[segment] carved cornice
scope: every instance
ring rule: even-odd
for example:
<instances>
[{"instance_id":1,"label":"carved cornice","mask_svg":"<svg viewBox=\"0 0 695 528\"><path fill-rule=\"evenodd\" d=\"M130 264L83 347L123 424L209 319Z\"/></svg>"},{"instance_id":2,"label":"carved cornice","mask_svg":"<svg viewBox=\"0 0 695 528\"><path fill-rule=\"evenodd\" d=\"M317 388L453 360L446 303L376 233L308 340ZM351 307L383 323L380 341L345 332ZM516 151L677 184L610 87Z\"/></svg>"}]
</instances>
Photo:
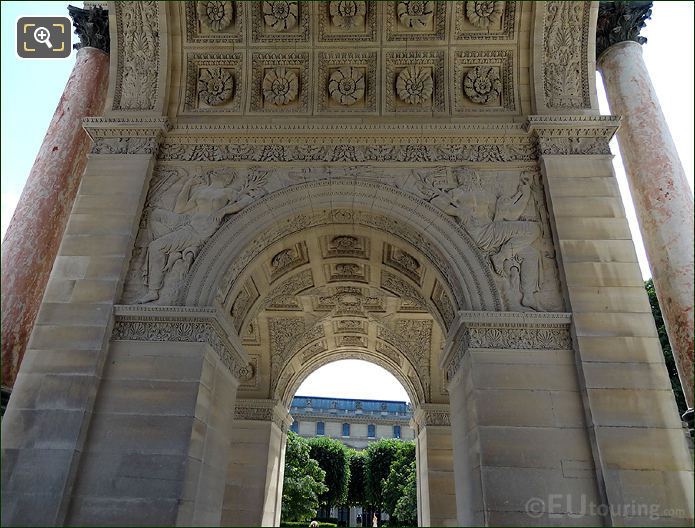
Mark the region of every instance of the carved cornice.
<instances>
[{"instance_id":1,"label":"carved cornice","mask_svg":"<svg viewBox=\"0 0 695 528\"><path fill-rule=\"evenodd\" d=\"M550 312L460 312L451 330L440 361L440 367L447 372L447 378L450 384L457 376L468 349L547 350L567 350L572 348L570 332L571 314Z\"/></svg>"},{"instance_id":2,"label":"carved cornice","mask_svg":"<svg viewBox=\"0 0 695 528\"><path fill-rule=\"evenodd\" d=\"M547 116L535 115L529 117L527 121L527 130L536 138L539 155L610 155L609 141L617 130L620 124L620 117L616 116Z\"/></svg>"},{"instance_id":3,"label":"carved cornice","mask_svg":"<svg viewBox=\"0 0 695 528\"><path fill-rule=\"evenodd\" d=\"M170 128L167 118L138 118L118 119L99 117L83 118L83 127L94 142L91 150L91 154L156 154L162 137Z\"/></svg>"},{"instance_id":4,"label":"carved cornice","mask_svg":"<svg viewBox=\"0 0 695 528\"><path fill-rule=\"evenodd\" d=\"M243 420L272 422L284 432L287 431L293 420L286 409L279 400L269 399L237 399L235 406L234 420Z\"/></svg>"},{"instance_id":5,"label":"carved cornice","mask_svg":"<svg viewBox=\"0 0 695 528\"><path fill-rule=\"evenodd\" d=\"M425 403L416 408L413 415L413 420L418 427L418 431L420 428L432 426L441 426L450 427L449 404L439 404Z\"/></svg>"},{"instance_id":6,"label":"carved cornice","mask_svg":"<svg viewBox=\"0 0 695 528\"><path fill-rule=\"evenodd\" d=\"M110 51L110 42L108 16L108 11L98 6L83 9L70 5L68 8L69 15L73 20L73 25L75 29L75 34L80 38L80 43L72 45L74 49L79 49L85 47L91 47L99 49L107 53Z\"/></svg>"},{"instance_id":7,"label":"carved cornice","mask_svg":"<svg viewBox=\"0 0 695 528\"><path fill-rule=\"evenodd\" d=\"M114 309L115 322L112 334L112 340L155 342L180 342L205 343L215 351L222 362L237 379L241 382L251 379L256 375L245 351L240 346L233 346L228 337L231 333L225 328L226 324L220 321L217 310L213 308L116 305Z\"/></svg>"},{"instance_id":8,"label":"carved cornice","mask_svg":"<svg viewBox=\"0 0 695 528\"><path fill-rule=\"evenodd\" d=\"M633 41L643 45L648 40L639 34L646 24L646 20L651 18L653 1L600 1L599 7L596 36L596 55L597 59L614 44L627 41Z\"/></svg>"}]
</instances>

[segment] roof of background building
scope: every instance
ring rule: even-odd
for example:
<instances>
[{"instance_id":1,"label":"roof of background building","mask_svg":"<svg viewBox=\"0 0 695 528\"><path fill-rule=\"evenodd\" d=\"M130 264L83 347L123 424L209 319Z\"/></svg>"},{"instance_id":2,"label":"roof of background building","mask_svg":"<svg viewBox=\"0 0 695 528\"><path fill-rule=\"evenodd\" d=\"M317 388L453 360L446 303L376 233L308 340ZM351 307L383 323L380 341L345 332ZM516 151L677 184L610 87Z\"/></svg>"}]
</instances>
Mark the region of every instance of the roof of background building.
<instances>
[{"instance_id":1,"label":"roof of background building","mask_svg":"<svg viewBox=\"0 0 695 528\"><path fill-rule=\"evenodd\" d=\"M295 411L306 409L310 409L314 412L328 411L332 409L346 413L353 411L361 411L364 413L381 413L385 412L389 414L407 415L411 414L410 404L403 401L375 400L361 399L333 398L306 396L295 396L292 401L291 408Z\"/></svg>"}]
</instances>

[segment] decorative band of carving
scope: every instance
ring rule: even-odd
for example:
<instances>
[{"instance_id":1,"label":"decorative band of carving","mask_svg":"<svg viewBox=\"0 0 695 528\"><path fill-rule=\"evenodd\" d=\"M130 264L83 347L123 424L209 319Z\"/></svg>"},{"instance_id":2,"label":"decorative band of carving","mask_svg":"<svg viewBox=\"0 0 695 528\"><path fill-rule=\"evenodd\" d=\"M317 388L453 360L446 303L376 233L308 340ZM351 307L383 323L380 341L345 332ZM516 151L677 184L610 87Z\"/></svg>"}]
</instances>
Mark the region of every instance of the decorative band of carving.
<instances>
[{"instance_id":1,"label":"decorative band of carving","mask_svg":"<svg viewBox=\"0 0 695 528\"><path fill-rule=\"evenodd\" d=\"M290 144L288 140L283 143L269 143L267 138L258 138L257 142L240 143L236 142L191 144L168 141L162 144L159 154L159 161L233 161L256 162L412 162L531 162L535 160L535 153L532 144L525 137L521 143L509 144L466 144L464 140L448 143L444 141L438 144L422 144L414 140L408 144L380 143L376 140L371 143L360 143L356 141L327 144L322 144L321 138L301 138L301 144Z\"/></svg>"},{"instance_id":2,"label":"decorative band of carving","mask_svg":"<svg viewBox=\"0 0 695 528\"><path fill-rule=\"evenodd\" d=\"M419 428L430 426L450 426L449 404L423 404L416 408L412 419Z\"/></svg>"},{"instance_id":3,"label":"decorative band of carving","mask_svg":"<svg viewBox=\"0 0 695 528\"><path fill-rule=\"evenodd\" d=\"M236 401L234 416L234 420L242 420L272 422L280 428L285 433L293 421L287 410L278 400L268 399L241 399Z\"/></svg>"},{"instance_id":4,"label":"decorative band of carving","mask_svg":"<svg viewBox=\"0 0 695 528\"><path fill-rule=\"evenodd\" d=\"M536 138L539 155L610 155L609 142L619 126L620 118L615 116L529 116L527 124L528 129Z\"/></svg>"},{"instance_id":5,"label":"decorative band of carving","mask_svg":"<svg viewBox=\"0 0 695 528\"><path fill-rule=\"evenodd\" d=\"M445 347L440 365L447 373L447 379L451 382L459 372L463 360L468 349L551 350L568 350L572 348L570 330L571 314L565 313L499 312L461 312L450 332L449 343Z\"/></svg>"},{"instance_id":6,"label":"decorative band of carving","mask_svg":"<svg viewBox=\"0 0 695 528\"><path fill-rule=\"evenodd\" d=\"M111 339L116 340L154 342L180 342L205 343L215 351L222 362L240 382L252 379L255 374L246 354L232 345L227 337L227 332L217 319L215 308L155 307L123 306L115 306L115 322Z\"/></svg>"},{"instance_id":7,"label":"decorative band of carving","mask_svg":"<svg viewBox=\"0 0 695 528\"><path fill-rule=\"evenodd\" d=\"M163 134L170 129L168 120L164 118L149 118L115 119L96 117L83 119L83 126L94 142L91 150L91 154L156 154Z\"/></svg>"}]
</instances>

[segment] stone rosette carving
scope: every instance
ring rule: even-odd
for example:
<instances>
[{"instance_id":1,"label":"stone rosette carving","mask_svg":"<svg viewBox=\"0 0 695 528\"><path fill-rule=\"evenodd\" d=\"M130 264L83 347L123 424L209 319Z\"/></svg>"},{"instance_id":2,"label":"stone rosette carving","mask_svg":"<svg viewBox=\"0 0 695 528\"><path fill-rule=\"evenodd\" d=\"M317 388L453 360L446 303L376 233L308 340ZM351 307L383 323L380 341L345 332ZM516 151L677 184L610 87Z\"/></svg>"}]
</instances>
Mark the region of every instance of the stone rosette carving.
<instances>
[{"instance_id":1,"label":"stone rosette carving","mask_svg":"<svg viewBox=\"0 0 695 528\"><path fill-rule=\"evenodd\" d=\"M363 71L359 68L347 66L336 70L329 76L328 90L332 99L339 104L346 106L350 106L364 99L365 91L365 76Z\"/></svg>"},{"instance_id":2,"label":"stone rosette carving","mask_svg":"<svg viewBox=\"0 0 695 528\"><path fill-rule=\"evenodd\" d=\"M297 99L299 88L299 80L297 75L293 70L283 67L277 67L267 71L262 82L262 90L265 101L271 104L282 106L290 103Z\"/></svg>"},{"instance_id":3,"label":"stone rosette carving","mask_svg":"<svg viewBox=\"0 0 695 528\"><path fill-rule=\"evenodd\" d=\"M401 24L409 28L417 30L425 29L430 26L434 15L435 1L409 0L402 0L397 3L396 13Z\"/></svg>"},{"instance_id":4,"label":"stone rosette carving","mask_svg":"<svg viewBox=\"0 0 695 528\"><path fill-rule=\"evenodd\" d=\"M400 71L396 80L396 92L400 100L411 105L422 105L431 101L434 83L432 77L431 69L426 67L418 66L409 66Z\"/></svg>"},{"instance_id":5,"label":"stone rosette carving","mask_svg":"<svg viewBox=\"0 0 695 528\"><path fill-rule=\"evenodd\" d=\"M197 85L199 99L205 104L209 106L219 106L224 104L233 98L235 87L235 82L233 74L229 69L218 67L200 68Z\"/></svg>"},{"instance_id":6,"label":"stone rosette carving","mask_svg":"<svg viewBox=\"0 0 695 528\"><path fill-rule=\"evenodd\" d=\"M298 1L262 1L262 12L264 23L270 30L278 32L287 31L294 29L298 25L299 9Z\"/></svg>"},{"instance_id":7,"label":"stone rosette carving","mask_svg":"<svg viewBox=\"0 0 695 528\"><path fill-rule=\"evenodd\" d=\"M199 1L196 2L196 12L201 23L214 32L221 32L230 27L234 18L234 9L232 1Z\"/></svg>"},{"instance_id":8,"label":"stone rosette carving","mask_svg":"<svg viewBox=\"0 0 695 528\"><path fill-rule=\"evenodd\" d=\"M500 76L499 67L491 66L476 66L467 72L464 79L463 86L464 93L468 96L470 100L476 103L488 105L494 104L500 99L502 91L502 82Z\"/></svg>"},{"instance_id":9,"label":"stone rosette carving","mask_svg":"<svg viewBox=\"0 0 695 528\"><path fill-rule=\"evenodd\" d=\"M497 24L500 20L504 11L505 1L466 1L466 17L472 25L478 28L486 29Z\"/></svg>"},{"instance_id":10,"label":"stone rosette carving","mask_svg":"<svg viewBox=\"0 0 695 528\"><path fill-rule=\"evenodd\" d=\"M328 6L332 24L343 30L350 30L364 26L365 22L365 18L367 10L366 1L348 0L342 0L338 1L330 1Z\"/></svg>"}]
</instances>

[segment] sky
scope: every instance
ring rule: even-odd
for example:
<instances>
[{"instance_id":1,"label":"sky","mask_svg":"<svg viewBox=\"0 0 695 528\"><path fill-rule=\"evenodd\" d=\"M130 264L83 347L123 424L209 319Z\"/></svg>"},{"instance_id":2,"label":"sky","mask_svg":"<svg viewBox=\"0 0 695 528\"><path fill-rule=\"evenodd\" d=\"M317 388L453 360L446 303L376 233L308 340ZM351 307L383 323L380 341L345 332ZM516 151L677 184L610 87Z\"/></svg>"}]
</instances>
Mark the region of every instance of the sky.
<instances>
[{"instance_id":1,"label":"sky","mask_svg":"<svg viewBox=\"0 0 695 528\"><path fill-rule=\"evenodd\" d=\"M67 2L31 2L3 1L0 5L0 99L1 139L0 226L3 239L14 210L74 63L74 53L65 60L19 60L15 53L15 23L18 16L67 15ZM643 47L645 61L685 169L692 193L693 186L694 102L693 81L694 3L655 1L651 18L641 34L649 40ZM400 387L396 379L379 367L371 365L369 371L355 359L327 365L305 380L301 392L314 395L394 399L408 399L401 386L401 396L396 397L386 374ZM614 139L610 147L616 155L614 163L619 184L644 278L651 276L644 251L617 143ZM610 114L598 73L597 82L601 113ZM332 393L320 392L332 388Z\"/></svg>"}]
</instances>

